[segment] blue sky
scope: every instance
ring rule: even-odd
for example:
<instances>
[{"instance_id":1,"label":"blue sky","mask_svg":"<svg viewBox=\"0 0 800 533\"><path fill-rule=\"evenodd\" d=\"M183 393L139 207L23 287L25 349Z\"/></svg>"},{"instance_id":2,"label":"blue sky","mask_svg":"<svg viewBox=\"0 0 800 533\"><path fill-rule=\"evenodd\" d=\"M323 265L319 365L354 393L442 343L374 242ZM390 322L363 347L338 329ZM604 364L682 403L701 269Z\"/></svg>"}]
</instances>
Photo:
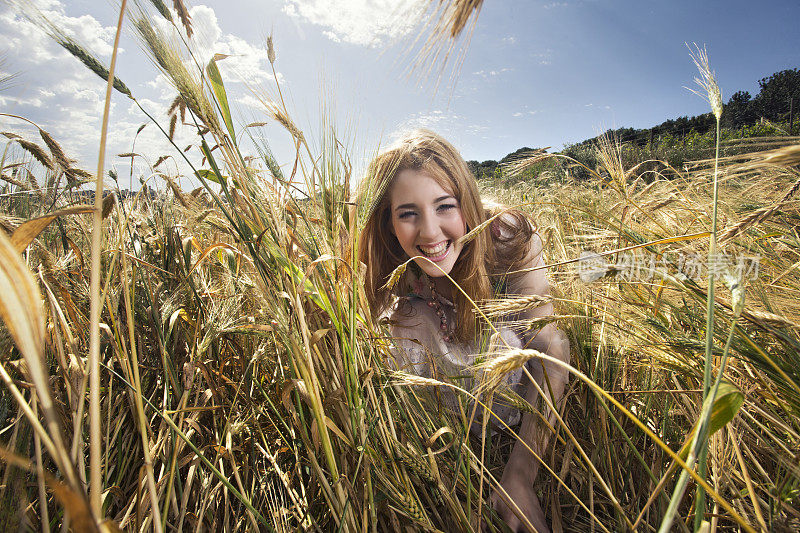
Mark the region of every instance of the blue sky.
<instances>
[{"instance_id":1,"label":"blue sky","mask_svg":"<svg viewBox=\"0 0 800 533\"><path fill-rule=\"evenodd\" d=\"M242 124L267 119L259 98L275 98L274 82L265 53L266 35L273 33L277 51L276 71L296 122L312 140L319 131L323 107L354 148L357 168L382 139L385 143L405 127L426 126L450 138L467 159L498 159L521 146L559 148L617 126L647 127L678 116L707 112L706 102L687 90L696 72L684 42L705 44L726 101L737 89L758 93L757 80L778 70L800 67L800 2L572 0L557 2L533 0L485 0L456 82L433 92L433 83L405 75L421 2L413 0L187 0L195 24L197 48L203 58L219 52L233 55L219 64ZM0 71L18 74L10 87L0 88L0 111L29 117L50 132L90 171L95 168L105 85L15 12L10 3L0 1L0 52L6 55ZM91 0L35 0L41 11L108 62L117 14L116 3ZM123 39L117 72L145 107L167 124L164 111L176 93L141 52L130 31ZM113 155L132 151L133 134L147 120L122 96L114 94L108 164L124 170L126 163ZM170 150L152 125L142 132L133 149L154 159ZM290 164L293 158L288 136L274 125L265 133L280 162ZM22 122L0 118L0 127L38 139ZM186 128L178 133L178 145L192 143L194 135Z\"/></svg>"}]
</instances>

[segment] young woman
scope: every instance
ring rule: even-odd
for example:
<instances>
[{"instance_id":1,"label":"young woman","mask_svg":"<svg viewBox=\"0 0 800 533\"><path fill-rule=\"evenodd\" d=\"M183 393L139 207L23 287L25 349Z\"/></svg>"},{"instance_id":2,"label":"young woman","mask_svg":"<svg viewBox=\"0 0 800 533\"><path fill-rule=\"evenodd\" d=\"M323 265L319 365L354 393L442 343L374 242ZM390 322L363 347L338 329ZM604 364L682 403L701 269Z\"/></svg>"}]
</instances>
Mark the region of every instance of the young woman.
<instances>
[{"instance_id":1,"label":"young woman","mask_svg":"<svg viewBox=\"0 0 800 533\"><path fill-rule=\"evenodd\" d=\"M359 239L359 259L366 266L365 289L372 316L389 316L397 366L417 374L438 379L466 374L480 353L512 348L531 348L569 362L569 346L565 336L551 322L540 329L532 326L531 319L552 315L552 305L544 298L528 298L530 306L494 325L499 333L484 341L492 330L480 320L464 294L446 277L447 273L475 303L500 297L549 296L549 286L545 273L541 239L523 213L494 207L488 210L481 199L476 182L464 160L449 142L432 132L419 129L373 159L359 198L372 206ZM540 464L519 440L515 445L499 482L525 517L539 531L549 531L533 485ZM527 363L528 369L550 401L560 402L568 374L558 366L533 359ZM541 458L550 436L533 414L525 413L518 434ZM534 406L539 394L521 368L506 375L505 382ZM522 521L496 490L492 504L514 531L526 531ZM517 423L519 412L505 406L494 406L493 412L509 424ZM410 258L415 259L391 288L384 288L393 270ZM463 236L495 215L499 215L472 239L461 241ZM553 422L553 415L546 407L541 411ZM469 391L471 384L460 383Z\"/></svg>"}]
</instances>

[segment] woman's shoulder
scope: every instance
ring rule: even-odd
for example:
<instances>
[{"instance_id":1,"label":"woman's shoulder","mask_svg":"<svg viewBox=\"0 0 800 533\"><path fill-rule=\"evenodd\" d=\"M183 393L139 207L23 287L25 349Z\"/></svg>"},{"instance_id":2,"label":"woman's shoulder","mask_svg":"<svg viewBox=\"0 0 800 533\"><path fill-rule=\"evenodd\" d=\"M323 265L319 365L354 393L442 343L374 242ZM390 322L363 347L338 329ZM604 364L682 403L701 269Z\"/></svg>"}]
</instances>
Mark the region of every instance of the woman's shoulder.
<instances>
[{"instance_id":1,"label":"woman's shoulder","mask_svg":"<svg viewBox=\"0 0 800 533\"><path fill-rule=\"evenodd\" d=\"M413 331L428 330L439 319L435 312L427 303L424 299L414 296L404 296L396 299L389 309L386 315L390 325L394 333L400 333L403 329L407 334L409 330Z\"/></svg>"},{"instance_id":2,"label":"woman's shoulder","mask_svg":"<svg viewBox=\"0 0 800 533\"><path fill-rule=\"evenodd\" d=\"M520 232L529 233L535 231L535 227L532 221L527 214L517 209L501 207L497 205L492 205L487 211L488 216L493 217L491 227L494 238L507 239Z\"/></svg>"},{"instance_id":3,"label":"woman's shoulder","mask_svg":"<svg viewBox=\"0 0 800 533\"><path fill-rule=\"evenodd\" d=\"M528 215L516 209L509 209L503 211L492 220L491 229L498 265L498 270L516 270L524 268L541 256L543 248L543 242L541 237L538 233L535 225Z\"/></svg>"}]
</instances>

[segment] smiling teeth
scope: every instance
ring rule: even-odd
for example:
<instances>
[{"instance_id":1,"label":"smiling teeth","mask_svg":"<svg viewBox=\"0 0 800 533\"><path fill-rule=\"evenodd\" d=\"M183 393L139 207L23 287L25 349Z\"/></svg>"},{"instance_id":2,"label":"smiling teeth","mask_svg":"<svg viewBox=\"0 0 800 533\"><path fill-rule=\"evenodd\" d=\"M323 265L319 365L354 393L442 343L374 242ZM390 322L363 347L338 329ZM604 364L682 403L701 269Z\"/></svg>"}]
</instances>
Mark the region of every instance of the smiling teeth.
<instances>
[{"instance_id":1,"label":"smiling teeth","mask_svg":"<svg viewBox=\"0 0 800 533\"><path fill-rule=\"evenodd\" d=\"M450 241L446 241L441 243L434 247L417 246L426 256L436 256L440 255L446 251L449 246Z\"/></svg>"}]
</instances>

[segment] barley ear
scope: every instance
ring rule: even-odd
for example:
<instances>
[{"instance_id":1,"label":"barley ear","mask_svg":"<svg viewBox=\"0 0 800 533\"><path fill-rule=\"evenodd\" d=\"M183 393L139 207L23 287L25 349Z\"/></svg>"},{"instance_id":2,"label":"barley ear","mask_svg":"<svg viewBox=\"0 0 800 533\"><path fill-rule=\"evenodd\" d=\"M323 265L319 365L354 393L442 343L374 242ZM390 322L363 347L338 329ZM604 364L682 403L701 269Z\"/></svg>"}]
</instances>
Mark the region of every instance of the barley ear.
<instances>
[{"instance_id":1,"label":"barley ear","mask_svg":"<svg viewBox=\"0 0 800 533\"><path fill-rule=\"evenodd\" d=\"M458 239L458 243L463 246L472 240L486 228L499 214L490 218L477 226L462 237Z\"/></svg>"},{"instance_id":2,"label":"barley ear","mask_svg":"<svg viewBox=\"0 0 800 533\"><path fill-rule=\"evenodd\" d=\"M28 185L6 174L0 174L0 180L4 181L10 184L18 187L21 189L26 190L28 189Z\"/></svg>"},{"instance_id":3,"label":"barley ear","mask_svg":"<svg viewBox=\"0 0 800 533\"><path fill-rule=\"evenodd\" d=\"M276 57L272 35L267 36L267 49L268 59L271 64L274 64Z\"/></svg>"},{"instance_id":4,"label":"barley ear","mask_svg":"<svg viewBox=\"0 0 800 533\"><path fill-rule=\"evenodd\" d=\"M40 128L39 132L41 137L50 151L57 164L66 169L70 168L73 162L68 158L59 144L55 141L51 135Z\"/></svg>"},{"instance_id":5,"label":"barley ear","mask_svg":"<svg viewBox=\"0 0 800 533\"><path fill-rule=\"evenodd\" d=\"M435 379L422 377L415 374L400 371L396 371L391 373L394 385L403 386L439 386L446 384Z\"/></svg>"},{"instance_id":6,"label":"barley ear","mask_svg":"<svg viewBox=\"0 0 800 533\"><path fill-rule=\"evenodd\" d=\"M164 175L164 177L173 192L174 196L184 208L191 208L191 202L186 196L172 177Z\"/></svg>"},{"instance_id":7,"label":"barley ear","mask_svg":"<svg viewBox=\"0 0 800 533\"><path fill-rule=\"evenodd\" d=\"M503 405L503 402L523 412L535 413L536 411L532 405L517 393L510 389L495 392L496 393L495 400L498 404Z\"/></svg>"},{"instance_id":8,"label":"barley ear","mask_svg":"<svg viewBox=\"0 0 800 533\"><path fill-rule=\"evenodd\" d=\"M391 290L396 284L400 278L404 273L410 260L411 259L401 264L396 268L394 269L385 285L380 290Z\"/></svg>"},{"instance_id":9,"label":"barley ear","mask_svg":"<svg viewBox=\"0 0 800 533\"><path fill-rule=\"evenodd\" d=\"M168 8L162 0L151 0L151 2L159 13L167 20L172 21L172 15Z\"/></svg>"},{"instance_id":10,"label":"barley ear","mask_svg":"<svg viewBox=\"0 0 800 533\"><path fill-rule=\"evenodd\" d=\"M44 166L53 171L55 168L53 163L41 147L35 143L20 138L15 140L20 144L22 148L28 152L38 161Z\"/></svg>"},{"instance_id":11,"label":"barley ear","mask_svg":"<svg viewBox=\"0 0 800 533\"><path fill-rule=\"evenodd\" d=\"M413 520L420 522L425 522L425 516L415 498L398 490L395 496L397 500L398 510Z\"/></svg>"},{"instance_id":12,"label":"barley ear","mask_svg":"<svg viewBox=\"0 0 800 533\"><path fill-rule=\"evenodd\" d=\"M109 194L103 199L102 208L102 218L104 219L108 217L111 213L116 202L116 194Z\"/></svg>"},{"instance_id":13,"label":"barley ear","mask_svg":"<svg viewBox=\"0 0 800 533\"><path fill-rule=\"evenodd\" d=\"M83 63L88 68L104 80L108 80L109 76L109 71L103 64L71 38L66 36L56 34L54 38L58 44ZM114 76L113 85L114 89L127 96L133 98L130 89L118 78Z\"/></svg>"},{"instance_id":14,"label":"barley ear","mask_svg":"<svg viewBox=\"0 0 800 533\"><path fill-rule=\"evenodd\" d=\"M431 483L436 485L436 480L431 471L429 465L422 460L419 453L409 444L407 444L407 449L403 449L401 444L397 443L395 446L395 452L397 459L404 464L422 478Z\"/></svg>"},{"instance_id":15,"label":"barley ear","mask_svg":"<svg viewBox=\"0 0 800 533\"><path fill-rule=\"evenodd\" d=\"M177 114L172 114L169 126L169 131L168 136L171 141L174 140L174 135L176 127L177 121Z\"/></svg>"},{"instance_id":16,"label":"barley ear","mask_svg":"<svg viewBox=\"0 0 800 533\"><path fill-rule=\"evenodd\" d=\"M191 38L193 33L191 22L191 18L183 0L173 0L173 4L174 8L178 15L186 31L187 37Z\"/></svg>"},{"instance_id":17,"label":"barley ear","mask_svg":"<svg viewBox=\"0 0 800 533\"><path fill-rule=\"evenodd\" d=\"M719 120L723 112L722 95L716 79L715 73L710 68L707 52L705 45L702 49L694 42L694 50L687 43L686 45L690 52L690 55L698 70L701 76L694 79L695 83L702 89L705 94L690 88L691 91L707 100L717 120Z\"/></svg>"},{"instance_id":18,"label":"barley ear","mask_svg":"<svg viewBox=\"0 0 800 533\"><path fill-rule=\"evenodd\" d=\"M174 100L173 100L168 108L167 113L169 115L173 114L179 107L182 101L182 97L179 95L177 96L176 96Z\"/></svg>"},{"instance_id":19,"label":"barley ear","mask_svg":"<svg viewBox=\"0 0 800 533\"><path fill-rule=\"evenodd\" d=\"M513 349L505 352L482 363L479 367L492 377L501 377L506 374L523 366L528 360L542 356L541 352L531 349Z\"/></svg>"}]
</instances>

